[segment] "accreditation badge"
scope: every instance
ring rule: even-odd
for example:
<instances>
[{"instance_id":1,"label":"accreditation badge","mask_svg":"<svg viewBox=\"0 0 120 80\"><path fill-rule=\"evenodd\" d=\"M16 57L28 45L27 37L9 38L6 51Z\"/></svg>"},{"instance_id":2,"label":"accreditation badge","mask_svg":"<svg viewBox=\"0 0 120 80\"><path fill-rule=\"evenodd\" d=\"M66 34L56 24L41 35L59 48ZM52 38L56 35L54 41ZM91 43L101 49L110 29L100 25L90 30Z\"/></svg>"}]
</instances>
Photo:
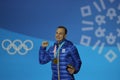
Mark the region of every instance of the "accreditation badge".
<instances>
[{"instance_id":1,"label":"accreditation badge","mask_svg":"<svg viewBox=\"0 0 120 80\"><path fill-rule=\"evenodd\" d=\"M65 49L62 49L62 53L65 53Z\"/></svg>"}]
</instances>

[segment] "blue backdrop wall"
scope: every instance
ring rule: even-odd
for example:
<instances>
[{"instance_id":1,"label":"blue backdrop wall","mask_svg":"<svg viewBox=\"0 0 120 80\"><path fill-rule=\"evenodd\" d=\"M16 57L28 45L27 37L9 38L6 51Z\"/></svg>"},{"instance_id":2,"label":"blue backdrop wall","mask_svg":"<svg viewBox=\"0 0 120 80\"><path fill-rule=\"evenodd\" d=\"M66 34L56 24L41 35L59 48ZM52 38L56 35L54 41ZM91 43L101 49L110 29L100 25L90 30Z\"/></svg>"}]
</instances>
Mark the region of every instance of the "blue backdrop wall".
<instances>
[{"instance_id":1,"label":"blue backdrop wall","mask_svg":"<svg viewBox=\"0 0 120 80\"><path fill-rule=\"evenodd\" d=\"M76 80L120 80L120 75L119 77L120 71L120 0L74 0L76 1L70 0L0 0L0 80L51 80L51 70L50 63L44 65L40 65L38 60L39 48L43 40L48 40L50 44L49 46L53 45L53 43L55 40L55 35L56 27L60 25L64 25L68 28L68 32L67 39L71 40L76 46L78 50L83 64L79 73L75 75Z\"/></svg>"}]
</instances>

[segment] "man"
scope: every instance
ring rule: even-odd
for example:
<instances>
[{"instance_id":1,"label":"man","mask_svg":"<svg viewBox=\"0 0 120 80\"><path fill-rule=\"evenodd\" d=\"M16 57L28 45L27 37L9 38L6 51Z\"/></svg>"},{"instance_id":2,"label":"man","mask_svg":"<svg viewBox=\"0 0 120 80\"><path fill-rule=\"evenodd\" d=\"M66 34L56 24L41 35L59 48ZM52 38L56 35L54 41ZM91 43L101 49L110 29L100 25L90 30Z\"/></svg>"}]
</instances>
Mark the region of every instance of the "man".
<instances>
[{"instance_id":1,"label":"man","mask_svg":"<svg viewBox=\"0 0 120 80\"><path fill-rule=\"evenodd\" d=\"M55 35L56 41L52 47L50 47L46 52L46 47L48 46L48 42L47 41L43 41L39 51L39 61L41 64L45 64L49 62L49 61L53 61L51 62L52 70L52 80L75 80L73 75L77 73L80 69L82 63L80 58L79 55L79 54L76 47L74 46L72 42L68 41L66 38L67 33L67 29L63 26L59 26L56 31L56 37Z\"/></svg>"}]
</instances>

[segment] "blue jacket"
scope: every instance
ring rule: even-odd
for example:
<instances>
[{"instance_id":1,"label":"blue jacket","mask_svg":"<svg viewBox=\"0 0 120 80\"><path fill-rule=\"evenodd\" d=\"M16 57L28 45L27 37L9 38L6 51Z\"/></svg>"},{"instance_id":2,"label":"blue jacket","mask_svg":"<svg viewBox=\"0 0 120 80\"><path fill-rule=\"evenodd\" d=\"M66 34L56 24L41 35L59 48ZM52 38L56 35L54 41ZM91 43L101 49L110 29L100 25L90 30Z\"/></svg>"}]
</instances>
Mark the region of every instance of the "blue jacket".
<instances>
[{"instance_id":1,"label":"blue jacket","mask_svg":"<svg viewBox=\"0 0 120 80\"><path fill-rule=\"evenodd\" d=\"M67 65L70 65L74 67L75 68L75 72L74 74L78 72L80 69L82 63L77 49L73 44L73 43L65 39L64 40L60 42L60 45L63 41L64 42L63 46L60 48L59 55L59 66L60 80L74 80L74 76L69 73L66 68L67 68ZM46 48L43 48L41 45L39 52L39 60L40 64L45 64L49 62L50 61L51 61L52 75L52 80L58 80L58 69L57 64L55 64L53 63L54 57L54 52L53 54L54 48L54 46L57 45L58 45L56 41L53 46L52 45L46 52Z\"/></svg>"}]
</instances>

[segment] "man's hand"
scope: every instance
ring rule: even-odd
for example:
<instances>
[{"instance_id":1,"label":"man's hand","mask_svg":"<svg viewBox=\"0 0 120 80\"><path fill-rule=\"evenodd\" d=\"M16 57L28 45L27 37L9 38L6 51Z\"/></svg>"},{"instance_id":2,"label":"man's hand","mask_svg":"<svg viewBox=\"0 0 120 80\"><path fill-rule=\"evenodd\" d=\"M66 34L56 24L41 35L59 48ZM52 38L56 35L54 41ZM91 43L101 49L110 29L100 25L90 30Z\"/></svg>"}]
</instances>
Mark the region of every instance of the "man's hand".
<instances>
[{"instance_id":1,"label":"man's hand","mask_svg":"<svg viewBox=\"0 0 120 80\"><path fill-rule=\"evenodd\" d=\"M49 45L48 41L43 41L42 43L42 47L47 47Z\"/></svg>"},{"instance_id":2,"label":"man's hand","mask_svg":"<svg viewBox=\"0 0 120 80\"><path fill-rule=\"evenodd\" d=\"M67 69L70 74L74 74L75 70L75 68L73 66L69 65L68 64Z\"/></svg>"}]
</instances>

